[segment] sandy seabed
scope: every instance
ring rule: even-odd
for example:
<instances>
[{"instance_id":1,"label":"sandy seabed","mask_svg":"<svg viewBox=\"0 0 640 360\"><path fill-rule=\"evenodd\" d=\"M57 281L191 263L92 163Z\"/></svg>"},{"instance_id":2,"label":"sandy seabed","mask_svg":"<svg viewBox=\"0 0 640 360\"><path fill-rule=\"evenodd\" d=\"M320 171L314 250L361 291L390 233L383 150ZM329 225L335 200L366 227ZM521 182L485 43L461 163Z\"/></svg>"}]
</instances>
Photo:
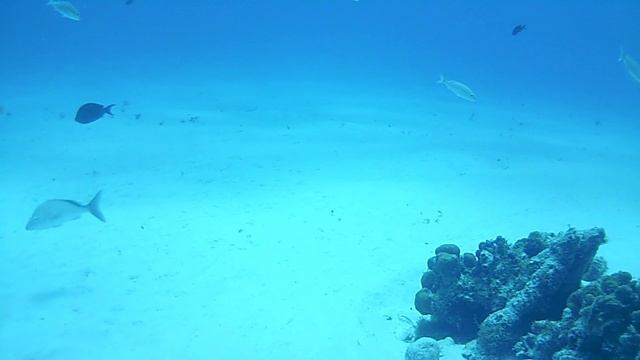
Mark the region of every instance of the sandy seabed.
<instances>
[{"instance_id":1,"label":"sandy seabed","mask_svg":"<svg viewBox=\"0 0 640 360\"><path fill-rule=\"evenodd\" d=\"M72 91L50 91L2 100L11 116L0 117L0 274L0 359L401 359L406 345L396 337L405 325L398 315L416 315L411 306L426 259L440 243L456 243L465 251L474 251L479 241L502 235L514 241L534 230L561 231L569 227L604 226L611 241L600 250L612 269L640 273L634 250L639 234L640 127L629 119L569 110L465 102L439 89L394 96L337 90L324 91L314 84L276 85L267 89L245 84L232 86L171 88L158 86L124 95L115 88L108 95L88 92L79 101ZM103 190L104 225L89 215L58 228L28 233L23 229L34 207L51 197L88 201L99 190ZM81 102L115 97L115 116L85 126L72 122L74 110Z\"/></svg>"}]
</instances>

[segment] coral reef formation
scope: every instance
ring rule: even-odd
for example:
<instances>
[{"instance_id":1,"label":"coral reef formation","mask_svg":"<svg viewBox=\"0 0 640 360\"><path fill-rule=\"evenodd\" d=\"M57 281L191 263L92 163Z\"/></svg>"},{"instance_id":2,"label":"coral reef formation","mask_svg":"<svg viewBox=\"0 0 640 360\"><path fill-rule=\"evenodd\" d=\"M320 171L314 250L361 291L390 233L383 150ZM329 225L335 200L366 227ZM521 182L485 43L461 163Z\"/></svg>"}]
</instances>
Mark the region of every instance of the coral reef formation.
<instances>
[{"instance_id":1,"label":"coral reef formation","mask_svg":"<svg viewBox=\"0 0 640 360\"><path fill-rule=\"evenodd\" d=\"M579 289L569 296L562 318L558 321L546 320L534 322L529 333L521 338L514 348L518 359L560 359L583 360L611 359L626 360L640 359L640 284L627 272L620 272L604 277Z\"/></svg>"},{"instance_id":2,"label":"coral reef formation","mask_svg":"<svg viewBox=\"0 0 640 360\"><path fill-rule=\"evenodd\" d=\"M590 230L580 231L574 229L558 234L535 232L511 245L502 237L480 243L476 254L466 253L462 254L457 246L449 243L438 247L427 263L429 270L423 274L421 281L422 289L415 295L415 309L427 316L417 323L416 338L427 337L438 339L451 336L458 342L466 342L476 338L469 346L469 359L493 359L513 354L513 347L521 337L529 332L535 320L558 320L562 317L567 298L581 287L581 280L595 280L605 271L606 263L601 259L593 260L599 246L605 242L604 230L595 228Z\"/></svg>"}]
</instances>

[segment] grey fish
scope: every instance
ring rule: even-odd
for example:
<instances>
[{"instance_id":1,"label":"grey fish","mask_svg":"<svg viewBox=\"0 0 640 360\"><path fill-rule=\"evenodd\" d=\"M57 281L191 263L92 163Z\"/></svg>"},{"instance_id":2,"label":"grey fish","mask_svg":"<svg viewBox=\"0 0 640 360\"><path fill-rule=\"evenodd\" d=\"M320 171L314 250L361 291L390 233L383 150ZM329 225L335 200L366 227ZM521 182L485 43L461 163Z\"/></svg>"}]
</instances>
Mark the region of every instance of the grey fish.
<instances>
[{"instance_id":1,"label":"grey fish","mask_svg":"<svg viewBox=\"0 0 640 360\"><path fill-rule=\"evenodd\" d=\"M623 63L625 67L631 78L635 80L636 82L640 83L640 65L637 61L627 54L626 54L621 47L619 61Z\"/></svg>"},{"instance_id":2,"label":"grey fish","mask_svg":"<svg viewBox=\"0 0 640 360\"><path fill-rule=\"evenodd\" d=\"M26 230L41 230L60 226L67 222L78 219L87 211L103 222L107 222L99 207L101 196L100 190L88 204L84 205L72 200L55 199L46 201L38 206L34 211L26 226Z\"/></svg>"},{"instance_id":3,"label":"grey fish","mask_svg":"<svg viewBox=\"0 0 640 360\"><path fill-rule=\"evenodd\" d=\"M460 82L453 80L446 80L443 75L440 75L440 80L436 83L442 84L448 89L452 92L459 97L472 102L476 102L476 96L474 92L466 85Z\"/></svg>"},{"instance_id":4,"label":"grey fish","mask_svg":"<svg viewBox=\"0 0 640 360\"><path fill-rule=\"evenodd\" d=\"M101 118L104 114L108 114L112 116L111 109L115 104L104 106L100 104L92 103L88 103L81 106L78 110L76 114L75 121L79 123L85 124L93 122Z\"/></svg>"}]
</instances>

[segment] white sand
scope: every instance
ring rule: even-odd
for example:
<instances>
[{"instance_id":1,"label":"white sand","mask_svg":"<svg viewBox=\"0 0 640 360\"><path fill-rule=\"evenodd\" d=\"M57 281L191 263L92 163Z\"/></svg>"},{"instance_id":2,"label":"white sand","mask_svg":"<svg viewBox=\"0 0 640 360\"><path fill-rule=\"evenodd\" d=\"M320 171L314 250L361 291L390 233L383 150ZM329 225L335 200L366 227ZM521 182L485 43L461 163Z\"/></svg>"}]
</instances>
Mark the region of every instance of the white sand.
<instances>
[{"instance_id":1,"label":"white sand","mask_svg":"<svg viewBox=\"0 0 640 360\"><path fill-rule=\"evenodd\" d=\"M479 241L502 235L514 241L533 230L562 231L569 225L581 228L604 226L611 240L602 250L613 270L624 269L640 275L634 247L639 236L640 127L628 119L589 112L498 108L481 103L470 104L434 90L436 100L419 91L394 97L335 89L318 89L318 84L255 86L249 85L213 88L151 88L124 96L114 87L115 116L83 127L71 120L78 103L63 90L3 100L13 116L0 119L0 211L0 359L401 359L406 345L397 339L398 314L410 314L426 259L440 243L453 242L472 252ZM53 197L86 201L102 188L106 225L88 216L59 228L37 232L26 232L23 227L37 203ZM87 87L87 98L110 98L93 90ZM125 98L132 102L128 107L119 103Z\"/></svg>"}]
</instances>

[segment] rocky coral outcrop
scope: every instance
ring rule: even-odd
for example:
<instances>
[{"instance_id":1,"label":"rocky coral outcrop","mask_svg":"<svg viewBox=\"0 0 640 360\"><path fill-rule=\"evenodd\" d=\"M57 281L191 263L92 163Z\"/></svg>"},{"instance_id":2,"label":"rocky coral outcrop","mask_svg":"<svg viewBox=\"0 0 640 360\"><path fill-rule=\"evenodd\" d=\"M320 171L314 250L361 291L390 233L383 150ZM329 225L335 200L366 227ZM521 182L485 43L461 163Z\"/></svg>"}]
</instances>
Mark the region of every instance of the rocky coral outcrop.
<instances>
[{"instance_id":1,"label":"rocky coral outcrop","mask_svg":"<svg viewBox=\"0 0 640 360\"><path fill-rule=\"evenodd\" d=\"M625 272L620 272L604 277L573 292L569 297L562 317L559 321L546 320L534 322L529 333L521 338L514 348L519 359L557 359L590 360L608 359L629 360L640 359L640 283Z\"/></svg>"},{"instance_id":2,"label":"rocky coral outcrop","mask_svg":"<svg viewBox=\"0 0 640 360\"><path fill-rule=\"evenodd\" d=\"M440 356L440 346L437 340L427 337L423 337L410 344L405 353L405 360L439 360Z\"/></svg>"},{"instance_id":3,"label":"rocky coral outcrop","mask_svg":"<svg viewBox=\"0 0 640 360\"><path fill-rule=\"evenodd\" d=\"M461 255L457 246L449 244L438 247L436 255L428 260L428 271L423 274L421 281L422 288L415 296L415 307L422 315L431 315L417 324L416 337L430 337L437 338L452 337L458 342L465 342L477 337L477 341L471 346L470 359L494 358L511 353L513 345L528 331L534 321L544 319L560 319L568 295L580 287L582 277L590 269L599 246L605 242L605 234L602 229L596 228L585 231L578 231L574 229L558 234L535 232L511 245L502 237L480 243L476 254L466 253Z\"/></svg>"}]
</instances>

